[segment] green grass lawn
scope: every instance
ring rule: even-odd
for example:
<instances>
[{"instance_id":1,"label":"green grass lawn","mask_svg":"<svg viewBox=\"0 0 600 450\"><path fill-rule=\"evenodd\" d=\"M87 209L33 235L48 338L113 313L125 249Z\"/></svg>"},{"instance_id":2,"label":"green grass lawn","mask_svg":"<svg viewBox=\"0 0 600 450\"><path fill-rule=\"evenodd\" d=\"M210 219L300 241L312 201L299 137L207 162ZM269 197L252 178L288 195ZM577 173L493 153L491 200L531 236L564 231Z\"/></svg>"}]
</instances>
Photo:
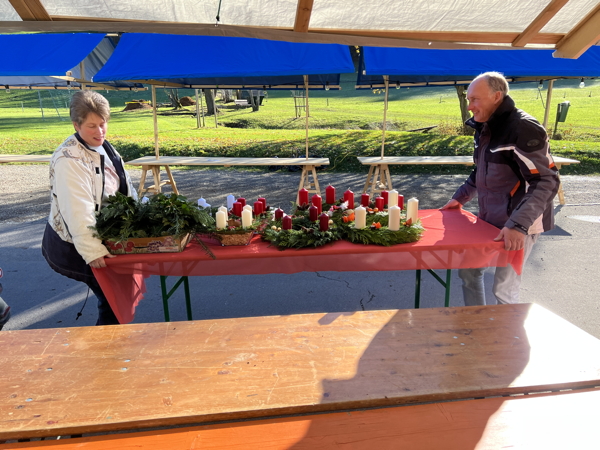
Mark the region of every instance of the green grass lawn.
<instances>
[{"instance_id":1,"label":"green grass lawn","mask_svg":"<svg viewBox=\"0 0 600 450\"><path fill-rule=\"evenodd\" d=\"M253 113L251 108L236 109L222 104L218 117L219 127L214 129L214 117L205 117L206 128L196 128L196 119L190 115L158 116L160 154L194 156L302 156L305 152L305 118L295 118L294 103L289 91L270 91L259 111ZM366 171L354 157L380 154L383 114L383 93L354 89L353 75L342 77L342 91L310 91L309 151L312 156L330 157L330 171ZM391 89L387 118L386 155L469 155L472 151L472 137L457 135L461 125L458 101L454 87ZM13 91L9 93L0 91L0 153L31 154L50 154L73 130L65 104L68 100L69 91ZM565 122L557 126L564 139L550 142L554 154L581 160L583 164L564 167L561 173L600 174L600 168L600 82L587 81L584 89L577 88L579 80L556 81L548 127L553 130L557 103L568 99L572 104ZM126 102L135 99L149 99L149 91L103 93L111 103L112 115L109 127L109 140L116 145L126 160L154 153L152 115L150 110L122 112ZM542 121L546 96L546 83L540 93L536 82L511 85L511 94L518 106ZM398 166L393 169L398 173L459 173L469 171L461 166ZM406 131L427 126L437 126L431 133L415 133ZM158 102L167 102L167 97L163 90L158 89ZM193 90L182 90L180 95L194 95ZM45 111L42 119L40 98Z\"/></svg>"}]
</instances>

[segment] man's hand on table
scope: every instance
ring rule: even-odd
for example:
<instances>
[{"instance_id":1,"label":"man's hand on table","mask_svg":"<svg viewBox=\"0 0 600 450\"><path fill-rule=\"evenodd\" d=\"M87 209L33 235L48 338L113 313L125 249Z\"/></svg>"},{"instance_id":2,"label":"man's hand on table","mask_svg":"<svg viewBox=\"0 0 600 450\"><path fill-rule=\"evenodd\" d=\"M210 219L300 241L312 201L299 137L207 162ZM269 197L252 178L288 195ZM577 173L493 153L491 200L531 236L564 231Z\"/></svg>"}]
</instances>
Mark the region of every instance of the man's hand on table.
<instances>
[{"instance_id":1,"label":"man's hand on table","mask_svg":"<svg viewBox=\"0 0 600 450\"><path fill-rule=\"evenodd\" d=\"M456 200L454 199L450 199L445 205L440 208L440 210L453 209L462 209L462 204Z\"/></svg>"},{"instance_id":2,"label":"man's hand on table","mask_svg":"<svg viewBox=\"0 0 600 450\"><path fill-rule=\"evenodd\" d=\"M500 234L493 241L498 241L503 240L505 244L505 250L509 251L514 250L519 250L523 249L526 235L516 229L504 227L500 232Z\"/></svg>"},{"instance_id":3,"label":"man's hand on table","mask_svg":"<svg viewBox=\"0 0 600 450\"><path fill-rule=\"evenodd\" d=\"M96 259L90 262L89 265L93 268L102 268L106 267L106 263L104 259L105 258L113 258L117 255L108 254L104 256Z\"/></svg>"}]
</instances>

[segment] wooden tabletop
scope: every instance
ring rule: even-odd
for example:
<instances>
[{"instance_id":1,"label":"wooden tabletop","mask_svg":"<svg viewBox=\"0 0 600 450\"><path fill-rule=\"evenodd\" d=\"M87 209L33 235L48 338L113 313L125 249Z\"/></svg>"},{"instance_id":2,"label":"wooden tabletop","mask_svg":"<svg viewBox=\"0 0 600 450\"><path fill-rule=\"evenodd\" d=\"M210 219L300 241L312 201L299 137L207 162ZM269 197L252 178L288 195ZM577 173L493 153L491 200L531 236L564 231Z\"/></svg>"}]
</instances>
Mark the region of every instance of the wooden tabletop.
<instances>
[{"instance_id":1,"label":"wooden tabletop","mask_svg":"<svg viewBox=\"0 0 600 450\"><path fill-rule=\"evenodd\" d=\"M455 164L472 165L474 164L472 156L411 156L407 157L393 156L389 156L382 158L379 156L372 156L370 157L358 157L359 161L364 165L377 165L381 164L404 165L408 165L445 164ZM553 156L554 161L557 165L578 164L580 161L563 157Z\"/></svg>"},{"instance_id":2,"label":"wooden tabletop","mask_svg":"<svg viewBox=\"0 0 600 450\"><path fill-rule=\"evenodd\" d=\"M410 310L397 310L259 317L189 322L10 331L0 332L0 399L0 439L82 433L346 409L520 393L600 385L600 341L538 305L513 305ZM285 292L272 294L285 299Z\"/></svg>"},{"instance_id":3,"label":"wooden tabletop","mask_svg":"<svg viewBox=\"0 0 600 450\"><path fill-rule=\"evenodd\" d=\"M247 166L270 165L279 166L296 165L312 165L316 166L329 165L330 163L328 158L255 158L221 157L184 157L162 156L158 159L154 156L145 156L125 163L129 165L154 166L188 165L217 166Z\"/></svg>"},{"instance_id":4,"label":"wooden tabletop","mask_svg":"<svg viewBox=\"0 0 600 450\"><path fill-rule=\"evenodd\" d=\"M12 155L0 154L0 163L11 163L15 162L24 163L36 162L45 163L49 163L52 155Z\"/></svg>"}]
</instances>

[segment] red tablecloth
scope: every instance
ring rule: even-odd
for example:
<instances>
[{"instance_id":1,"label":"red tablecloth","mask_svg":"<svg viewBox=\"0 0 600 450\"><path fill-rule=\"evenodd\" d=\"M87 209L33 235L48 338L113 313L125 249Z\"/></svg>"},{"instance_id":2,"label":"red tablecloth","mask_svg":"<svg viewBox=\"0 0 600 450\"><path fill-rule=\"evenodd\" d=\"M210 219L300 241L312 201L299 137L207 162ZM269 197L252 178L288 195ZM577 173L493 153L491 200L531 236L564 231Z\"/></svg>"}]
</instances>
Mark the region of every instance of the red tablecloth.
<instances>
[{"instance_id":1,"label":"red tablecloth","mask_svg":"<svg viewBox=\"0 0 600 450\"><path fill-rule=\"evenodd\" d=\"M517 273L521 272L523 260L523 251L504 251L504 242L493 242L500 230L463 210L421 210L419 216L426 231L418 242L387 247L355 244L343 241L317 248L282 251L261 240L258 236L254 237L249 245L221 247L218 242L207 242L216 259L211 259L198 244L192 243L182 253L164 253L121 255L107 260L107 268L94 269L94 273L120 323L130 323L133 319L136 306L143 297L145 290L144 278L151 275L186 276L235 275L329 271L377 271L463 268L513 266Z\"/></svg>"}]
</instances>

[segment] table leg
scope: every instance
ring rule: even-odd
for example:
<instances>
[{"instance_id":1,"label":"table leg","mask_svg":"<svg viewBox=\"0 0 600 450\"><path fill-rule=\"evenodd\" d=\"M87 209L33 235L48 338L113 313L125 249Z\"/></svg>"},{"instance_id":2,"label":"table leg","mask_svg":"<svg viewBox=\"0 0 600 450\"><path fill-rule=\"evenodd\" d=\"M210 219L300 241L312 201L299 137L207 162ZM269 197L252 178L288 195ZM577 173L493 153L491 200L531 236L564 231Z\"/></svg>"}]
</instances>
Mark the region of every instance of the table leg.
<instances>
[{"instance_id":1,"label":"table leg","mask_svg":"<svg viewBox=\"0 0 600 450\"><path fill-rule=\"evenodd\" d=\"M560 175L558 173L559 181L559 188L557 194L559 199L559 203L560 205L564 205L565 204L565 200L563 188L562 183L560 179ZM556 164L557 169L560 171L561 167L561 164Z\"/></svg>"},{"instance_id":2,"label":"table leg","mask_svg":"<svg viewBox=\"0 0 600 450\"><path fill-rule=\"evenodd\" d=\"M161 193L161 189L160 170L160 166L152 166L152 171L154 182L154 192L157 193Z\"/></svg>"},{"instance_id":3,"label":"table leg","mask_svg":"<svg viewBox=\"0 0 600 450\"><path fill-rule=\"evenodd\" d=\"M375 167L374 165L370 165L367 177L362 193L367 193L369 186L371 183L371 178L375 169Z\"/></svg>"},{"instance_id":4,"label":"table leg","mask_svg":"<svg viewBox=\"0 0 600 450\"><path fill-rule=\"evenodd\" d=\"M416 272L415 293L415 309L419 309L420 307L420 298L421 278L421 270L417 268Z\"/></svg>"},{"instance_id":5,"label":"table leg","mask_svg":"<svg viewBox=\"0 0 600 450\"><path fill-rule=\"evenodd\" d=\"M138 197L142 197L143 193L146 191L145 186L146 178L148 169L149 170L151 170L149 166L142 166L142 170L138 191Z\"/></svg>"},{"instance_id":6,"label":"table leg","mask_svg":"<svg viewBox=\"0 0 600 450\"><path fill-rule=\"evenodd\" d=\"M183 276L174 284L172 288L168 291L167 290L166 282L167 276L160 276L162 298L163 302L163 307L165 322L170 322L170 316L168 302L169 298L173 295L182 283L184 284L184 289L186 305L187 315L188 320L193 320L192 314L190 294L189 285L189 281L187 276Z\"/></svg>"},{"instance_id":7,"label":"table leg","mask_svg":"<svg viewBox=\"0 0 600 450\"><path fill-rule=\"evenodd\" d=\"M170 184L174 194L179 195L178 189L177 189L175 181L173 177L169 166L167 164L165 167L165 170L169 179Z\"/></svg>"}]
</instances>

